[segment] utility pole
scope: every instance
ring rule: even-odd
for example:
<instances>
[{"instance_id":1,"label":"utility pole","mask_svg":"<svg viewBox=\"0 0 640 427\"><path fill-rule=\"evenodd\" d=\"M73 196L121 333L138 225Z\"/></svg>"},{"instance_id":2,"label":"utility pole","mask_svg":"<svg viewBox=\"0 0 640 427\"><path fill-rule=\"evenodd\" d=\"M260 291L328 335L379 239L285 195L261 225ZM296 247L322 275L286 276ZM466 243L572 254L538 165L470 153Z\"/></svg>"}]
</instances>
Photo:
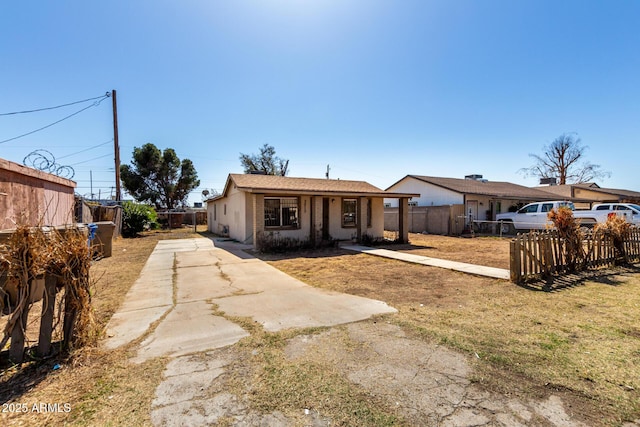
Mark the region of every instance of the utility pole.
<instances>
[{"instance_id":1,"label":"utility pole","mask_svg":"<svg viewBox=\"0 0 640 427\"><path fill-rule=\"evenodd\" d=\"M326 179L330 179L329 178L330 165L328 163L326 173Z\"/></svg>"},{"instance_id":2,"label":"utility pole","mask_svg":"<svg viewBox=\"0 0 640 427\"><path fill-rule=\"evenodd\" d=\"M116 193L116 202L121 200L120 173L120 160L119 149L118 132L117 109L117 105L116 92L115 88L112 92L113 120L114 136L115 169Z\"/></svg>"},{"instance_id":3,"label":"utility pole","mask_svg":"<svg viewBox=\"0 0 640 427\"><path fill-rule=\"evenodd\" d=\"M93 185L92 174L92 170L90 170L90 194L92 200L93 198Z\"/></svg>"}]
</instances>

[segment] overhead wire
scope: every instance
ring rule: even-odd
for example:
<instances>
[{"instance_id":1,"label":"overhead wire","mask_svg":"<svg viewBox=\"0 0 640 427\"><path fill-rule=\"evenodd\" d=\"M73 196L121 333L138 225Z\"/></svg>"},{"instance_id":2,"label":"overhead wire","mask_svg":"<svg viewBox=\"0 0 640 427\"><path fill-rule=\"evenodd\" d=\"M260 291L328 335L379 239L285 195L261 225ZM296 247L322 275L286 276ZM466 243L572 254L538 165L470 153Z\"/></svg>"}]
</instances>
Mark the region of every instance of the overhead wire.
<instances>
[{"instance_id":1,"label":"overhead wire","mask_svg":"<svg viewBox=\"0 0 640 427\"><path fill-rule=\"evenodd\" d=\"M106 157L113 156L113 153L109 153L109 154L104 155L90 159L75 163L70 165L71 166L73 166L89 162L95 160L101 159Z\"/></svg>"},{"instance_id":2,"label":"overhead wire","mask_svg":"<svg viewBox=\"0 0 640 427\"><path fill-rule=\"evenodd\" d=\"M58 159L66 158L69 157L88 151L99 147L113 142L113 138L108 141L102 143L79 151L74 153L63 156L59 156Z\"/></svg>"},{"instance_id":3,"label":"overhead wire","mask_svg":"<svg viewBox=\"0 0 640 427\"><path fill-rule=\"evenodd\" d=\"M4 116L30 113L43 111L61 108L82 103L95 100L102 98L106 98L111 96L110 92L106 92L105 95L100 96L86 99L69 103L51 107L46 107L37 109L20 111L4 113L0 113L0 116Z\"/></svg>"},{"instance_id":4,"label":"overhead wire","mask_svg":"<svg viewBox=\"0 0 640 427\"><path fill-rule=\"evenodd\" d=\"M92 107L98 106L105 99L111 95L105 95L101 97L98 98L102 98L98 101L97 101L86 107L50 124L37 129L18 136L7 139L0 141L0 145L1 144L21 138L35 133L48 128L55 125L76 115Z\"/></svg>"}]
</instances>

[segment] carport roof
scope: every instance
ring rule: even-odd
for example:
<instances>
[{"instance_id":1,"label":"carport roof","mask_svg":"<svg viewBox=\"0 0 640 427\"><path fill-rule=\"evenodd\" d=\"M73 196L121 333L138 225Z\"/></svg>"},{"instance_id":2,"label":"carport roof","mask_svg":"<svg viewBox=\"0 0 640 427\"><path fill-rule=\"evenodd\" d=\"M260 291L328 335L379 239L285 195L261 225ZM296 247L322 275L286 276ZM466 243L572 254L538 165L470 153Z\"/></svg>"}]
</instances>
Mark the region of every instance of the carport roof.
<instances>
[{"instance_id":1,"label":"carport roof","mask_svg":"<svg viewBox=\"0 0 640 427\"><path fill-rule=\"evenodd\" d=\"M351 197L363 196L392 198L409 197L419 197L419 194L411 193L398 193L382 190L364 181L308 178L275 176L271 175L249 174L229 174L223 194L208 200L213 200L226 196L232 184L236 189L250 193L282 195L335 195Z\"/></svg>"},{"instance_id":2,"label":"carport roof","mask_svg":"<svg viewBox=\"0 0 640 427\"><path fill-rule=\"evenodd\" d=\"M479 195L507 199L552 200L558 196L544 191L507 182L439 177L435 177L416 175L407 175L387 189L388 190L406 178L411 178L462 194Z\"/></svg>"}]
</instances>

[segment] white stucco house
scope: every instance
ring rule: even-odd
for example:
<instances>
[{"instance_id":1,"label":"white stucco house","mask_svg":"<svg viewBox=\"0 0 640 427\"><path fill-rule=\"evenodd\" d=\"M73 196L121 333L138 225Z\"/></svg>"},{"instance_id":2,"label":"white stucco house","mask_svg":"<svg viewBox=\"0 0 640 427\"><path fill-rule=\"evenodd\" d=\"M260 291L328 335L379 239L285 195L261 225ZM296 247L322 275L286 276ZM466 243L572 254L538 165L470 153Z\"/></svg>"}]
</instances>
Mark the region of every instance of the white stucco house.
<instances>
[{"instance_id":1,"label":"white stucco house","mask_svg":"<svg viewBox=\"0 0 640 427\"><path fill-rule=\"evenodd\" d=\"M384 199L394 200L406 214L409 199L420 195L411 193L399 193L383 190L363 181L287 177L255 174L229 174L223 193L207 199L208 230L213 233L226 236L243 243L252 244L259 249L261 239L268 235L304 241L308 240L313 244L330 239L337 240L362 239L365 235L375 239L382 238L384 231ZM408 242L407 215L400 215L399 238Z\"/></svg>"},{"instance_id":2,"label":"white stucco house","mask_svg":"<svg viewBox=\"0 0 640 427\"><path fill-rule=\"evenodd\" d=\"M389 187L385 191L408 193L419 193L420 196L411 200L411 206L423 207L455 205L462 205L464 209L464 215L468 220L494 220L496 214L509 211L510 206L538 201L553 200L558 196L542 190L519 185L507 182L495 182L483 179L482 175L469 175L463 179L457 178L436 177L416 175L407 175ZM396 199L385 199L385 207L394 208L398 207Z\"/></svg>"}]
</instances>

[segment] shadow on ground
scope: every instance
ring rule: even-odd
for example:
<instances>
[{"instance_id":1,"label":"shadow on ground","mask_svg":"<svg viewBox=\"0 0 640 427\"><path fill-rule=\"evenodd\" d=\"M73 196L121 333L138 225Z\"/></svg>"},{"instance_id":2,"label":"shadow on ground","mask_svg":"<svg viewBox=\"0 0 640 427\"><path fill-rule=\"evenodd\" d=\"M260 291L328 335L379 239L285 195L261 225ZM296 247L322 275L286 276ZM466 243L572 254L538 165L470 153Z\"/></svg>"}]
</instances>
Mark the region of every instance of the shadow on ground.
<instances>
[{"instance_id":1,"label":"shadow on ground","mask_svg":"<svg viewBox=\"0 0 640 427\"><path fill-rule=\"evenodd\" d=\"M632 274L636 274L640 273L640 265L626 265L600 270L593 270L553 277L549 280L540 280L519 284L523 288L534 291L555 292L582 286L586 282L592 282L612 286L620 286L624 281L624 276Z\"/></svg>"},{"instance_id":2,"label":"shadow on ground","mask_svg":"<svg viewBox=\"0 0 640 427\"><path fill-rule=\"evenodd\" d=\"M0 352L0 404L8 403L17 401L22 396L42 382L50 375L55 374L59 368L61 363L60 359L61 353L46 359L29 358L29 354L35 354L36 346L25 349L27 361L19 365L14 364L9 360L9 350ZM62 342L52 343L52 348L59 348Z\"/></svg>"}]
</instances>

